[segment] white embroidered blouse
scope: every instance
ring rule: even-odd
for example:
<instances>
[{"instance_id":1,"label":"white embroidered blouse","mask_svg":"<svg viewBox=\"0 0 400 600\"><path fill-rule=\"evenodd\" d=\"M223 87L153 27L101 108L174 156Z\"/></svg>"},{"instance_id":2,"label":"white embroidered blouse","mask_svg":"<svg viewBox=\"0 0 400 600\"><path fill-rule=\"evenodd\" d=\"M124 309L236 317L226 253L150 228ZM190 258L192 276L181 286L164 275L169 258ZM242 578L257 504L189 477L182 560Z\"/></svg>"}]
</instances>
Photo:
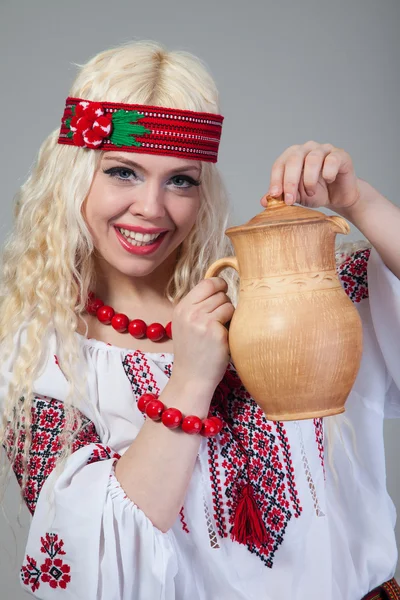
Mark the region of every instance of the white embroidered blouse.
<instances>
[{"instance_id":1,"label":"white embroidered blouse","mask_svg":"<svg viewBox=\"0 0 400 600\"><path fill-rule=\"evenodd\" d=\"M376 251L359 251L339 268L342 284L358 308L363 321L364 347L361 369L346 405L345 417L353 428L347 426L342 415L335 417L339 427L336 443L330 442L332 457L325 460L324 443L325 420L318 419L293 422L269 422L241 384L232 365L216 391L210 411L223 419L224 427L216 438L202 439L198 458L182 509L171 530L162 534L126 495L115 477L113 466L135 438L145 419L135 403L143 392L159 393L167 383L173 367L173 355L125 350L79 336L87 369L87 403L82 408L86 424L61 475L53 470L64 416L63 405L67 390L66 381L58 365L56 337L50 341L48 364L34 386L36 398L32 418L32 445L26 501L33 516L21 576L22 586L38 599L143 600L359 600L369 591L393 576L398 555L394 535L395 509L386 489L383 426L384 416L400 416L400 282L384 265ZM231 539L233 519L241 488L250 484L267 532L265 543L241 544ZM13 470L21 480L21 463L19 454ZM55 483L53 499L48 493L51 482Z\"/></svg>"}]
</instances>

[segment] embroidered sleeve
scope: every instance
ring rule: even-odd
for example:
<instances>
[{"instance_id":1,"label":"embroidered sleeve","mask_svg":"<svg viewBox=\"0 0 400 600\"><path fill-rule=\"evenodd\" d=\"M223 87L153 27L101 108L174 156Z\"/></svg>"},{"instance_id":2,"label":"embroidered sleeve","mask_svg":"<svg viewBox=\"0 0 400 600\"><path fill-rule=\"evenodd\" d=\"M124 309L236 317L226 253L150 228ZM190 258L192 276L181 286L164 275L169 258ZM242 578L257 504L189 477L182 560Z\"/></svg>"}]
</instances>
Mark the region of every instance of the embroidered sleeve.
<instances>
[{"instance_id":1,"label":"embroidered sleeve","mask_svg":"<svg viewBox=\"0 0 400 600\"><path fill-rule=\"evenodd\" d=\"M368 262L370 257L371 249L367 248L362 250L357 251L350 256L342 263L338 266L338 275L344 289L350 298L354 303L358 303L369 297L368 288L368 279L367 272Z\"/></svg>"},{"instance_id":2,"label":"embroidered sleeve","mask_svg":"<svg viewBox=\"0 0 400 600\"><path fill-rule=\"evenodd\" d=\"M33 516L20 575L23 588L34 596L43 600L53 600L82 597L99 600L129 600L134 589L136 599L156 598L175 599L174 583L177 567L171 532L166 534L156 529L144 513L125 494L114 474L115 461L121 457L101 441L93 423L77 410L76 435L71 453L59 473L54 467L61 450L62 434L66 424L64 404L56 399L36 395L32 409L31 442L27 468L28 478L24 498ZM10 457L15 442L17 446L17 455L13 466L20 484L24 470L22 459L25 433L23 425L15 441L10 433L5 449Z\"/></svg>"},{"instance_id":3,"label":"embroidered sleeve","mask_svg":"<svg viewBox=\"0 0 400 600\"><path fill-rule=\"evenodd\" d=\"M23 497L31 514L34 514L38 498L44 483L54 468L61 451L61 444L60 439L65 423L65 412L63 403L52 398L41 396L35 396L32 408L31 442L27 467L28 477L26 485L23 491ZM88 463L109 459L118 459L119 455L106 446L102 444L93 423L75 408L77 416L79 414L82 425L73 443L72 452L90 444L94 444ZM14 443L17 443L17 453L13 465L13 469L19 484L22 484L24 468L23 461L23 451L25 439L25 430L21 426L16 441L10 431L5 449L10 460ZM77 418L76 423L80 422Z\"/></svg>"}]
</instances>

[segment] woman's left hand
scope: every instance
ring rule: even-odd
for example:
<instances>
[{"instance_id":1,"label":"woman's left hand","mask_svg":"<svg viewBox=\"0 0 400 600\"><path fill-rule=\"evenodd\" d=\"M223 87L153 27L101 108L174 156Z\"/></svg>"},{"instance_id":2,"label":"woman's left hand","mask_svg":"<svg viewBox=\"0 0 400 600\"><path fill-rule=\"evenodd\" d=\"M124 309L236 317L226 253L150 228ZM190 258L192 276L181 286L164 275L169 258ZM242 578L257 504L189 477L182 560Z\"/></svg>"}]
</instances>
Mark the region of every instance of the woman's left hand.
<instances>
[{"instance_id":1,"label":"woman's left hand","mask_svg":"<svg viewBox=\"0 0 400 600\"><path fill-rule=\"evenodd\" d=\"M333 210L350 208L358 201L360 196L359 181L355 173L351 157L347 152L330 144L320 144L316 142L310 141L302 145L294 145L285 150L275 162L272 168L270 186L268 194L274 197L284 194L285 203L289 205L296 203L312 208L325 207ZM267 206L265 196L261 202L263 206Z\"/></svg>"}]
</instances>

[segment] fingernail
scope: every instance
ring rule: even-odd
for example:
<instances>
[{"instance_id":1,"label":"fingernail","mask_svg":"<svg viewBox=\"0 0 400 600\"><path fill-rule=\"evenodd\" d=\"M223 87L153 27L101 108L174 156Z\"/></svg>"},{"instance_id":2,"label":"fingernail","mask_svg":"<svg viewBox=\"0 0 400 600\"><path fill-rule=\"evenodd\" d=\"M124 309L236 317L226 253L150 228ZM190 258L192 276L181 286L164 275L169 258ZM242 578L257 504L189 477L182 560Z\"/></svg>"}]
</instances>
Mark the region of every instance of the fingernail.
<instances>
[{"instance_id":1,"label":"fingernail","mask_svg":"<svg viewBox=\"0 0 400 600\"><path fill-rule=\"evenodd\" d=\"M279 188L277 186L273 186L270 190L270 195L274 196L279 194Z\"/></svg>"},{"instance_id":2,"label":"fingernail","mask_svg":"<svg viewBox=\"0 0 400 600\"><path fill-rule=\"evenodd\" d=\"M285 202L289 204L291 204L293 201L293 195L289 193L286 193L285 196Z\"/></svg>"}]
</instances>

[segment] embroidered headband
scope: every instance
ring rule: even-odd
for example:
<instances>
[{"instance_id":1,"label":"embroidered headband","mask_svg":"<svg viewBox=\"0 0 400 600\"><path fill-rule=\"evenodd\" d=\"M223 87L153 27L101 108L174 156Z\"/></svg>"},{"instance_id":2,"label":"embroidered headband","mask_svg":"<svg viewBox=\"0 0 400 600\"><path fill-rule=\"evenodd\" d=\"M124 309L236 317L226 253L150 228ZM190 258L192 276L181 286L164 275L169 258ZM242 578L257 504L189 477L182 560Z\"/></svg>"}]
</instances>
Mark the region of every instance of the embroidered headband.
<instances>
[{"instance_id":1,"label":"embroidered headband","mask_svg":"<svg viewBox=\"0 0 400 600\"><path fill-rule=\"evenodd\" d=\"M108 151L117 150L174 156L211 162L217 162L218 150L222 127L223 117L216 114L142 105L101 102L94 102L77 98L67 97L58 143Z\"/></svg>"}]
</instances>

